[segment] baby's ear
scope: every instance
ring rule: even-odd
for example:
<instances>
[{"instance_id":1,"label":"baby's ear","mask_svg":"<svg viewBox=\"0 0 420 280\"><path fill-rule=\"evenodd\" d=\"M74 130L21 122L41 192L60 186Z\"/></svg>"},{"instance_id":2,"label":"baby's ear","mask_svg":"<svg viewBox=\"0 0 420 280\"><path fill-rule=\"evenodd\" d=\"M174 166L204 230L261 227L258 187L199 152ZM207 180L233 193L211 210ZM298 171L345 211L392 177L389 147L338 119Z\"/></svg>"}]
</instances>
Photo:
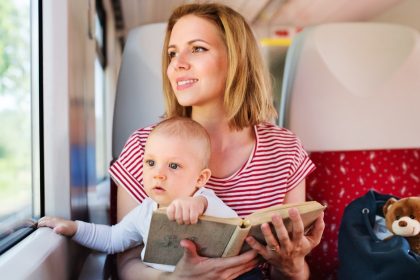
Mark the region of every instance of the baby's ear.
<instances>
[{"instance_id":1,"label":"baby's ear","mask_svg":"<svg viewBox=\"0 0 420 280\"><path fill-rule=\"evenodd\" d=\"M388 199L388 200L383 207L383 211L385 217L386 215L393 203L397 202L398 201L394 198L392 197Z\"/></svg>"},{"instance_id":2,"label":"baby's ear","mask_svg":"<svg viewBox=\"0 0 420 280\"><path fill-rule=\"evenodd\" d=\"M204 186L207 182L209 179L211 175L211 170L207 168L204 168L200 173L199 177L198 177L196 186L199 188Z\"/></svg>"}]
</instances>

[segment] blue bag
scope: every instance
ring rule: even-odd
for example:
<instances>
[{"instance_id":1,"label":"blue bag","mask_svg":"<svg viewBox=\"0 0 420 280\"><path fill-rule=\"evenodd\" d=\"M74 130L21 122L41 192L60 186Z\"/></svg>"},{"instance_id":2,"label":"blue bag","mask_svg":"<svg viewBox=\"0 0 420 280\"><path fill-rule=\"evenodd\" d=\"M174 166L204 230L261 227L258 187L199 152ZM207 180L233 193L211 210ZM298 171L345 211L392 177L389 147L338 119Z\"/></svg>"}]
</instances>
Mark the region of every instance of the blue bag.
<instances>
[{"instance_id":1,"label":"blue bag","mask_svg":"<svg viewBox=\"0 0 420 280\"><path fill-rule=\"evenodd\" d=\"M409 242L403 237L399 236L394 236L389 239L383 240L378 239L373 231L376 215L383 216L382 207L392 195L381 194L371 190L363 196L352 201L345 209L341 222L338 241L339 269L338 273L339 279L393 279L420 279L420 256L410 250Z\"/></svg>"}]
</instances>

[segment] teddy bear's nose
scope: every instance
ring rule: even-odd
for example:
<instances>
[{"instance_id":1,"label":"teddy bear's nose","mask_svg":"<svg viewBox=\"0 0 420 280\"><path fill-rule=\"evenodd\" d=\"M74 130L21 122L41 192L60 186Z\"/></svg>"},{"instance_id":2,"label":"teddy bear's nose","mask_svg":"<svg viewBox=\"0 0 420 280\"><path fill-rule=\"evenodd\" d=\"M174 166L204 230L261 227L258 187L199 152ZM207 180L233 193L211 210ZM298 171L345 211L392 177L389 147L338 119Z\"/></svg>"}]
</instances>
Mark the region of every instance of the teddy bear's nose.
<instances>
[{"instance_id":1,"label":"teddy bear's nose","mask_svg":"<svg viewBox=\"0 0 420 280\"><path fill-rule=\"evenodd\" d=\"M404 227L407 226L407 222L405 221L399 221L398 224L400 227Z\"/></svg>"}]
</instances>

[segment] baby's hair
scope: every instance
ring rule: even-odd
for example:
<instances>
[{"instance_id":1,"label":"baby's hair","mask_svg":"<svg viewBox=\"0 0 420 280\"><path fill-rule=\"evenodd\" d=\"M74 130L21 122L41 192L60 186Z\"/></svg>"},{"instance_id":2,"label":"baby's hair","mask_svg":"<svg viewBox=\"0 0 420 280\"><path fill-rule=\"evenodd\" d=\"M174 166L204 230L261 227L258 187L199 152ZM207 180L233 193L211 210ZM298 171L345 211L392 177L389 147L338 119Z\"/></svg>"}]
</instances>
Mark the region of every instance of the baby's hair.
<instances>
[{"instance_id":1,"label":"baby's hair","mask_svg":"<svg viewBox=\"0 0 420 280\"><path fill-rule=\"evenodd\" d=\"M198 141L201 145L202 152L203 156L203 167L207 167L210 159L211 149L210 137L204 127L197 122L189 118L185 117L172 117L162 121L155 126L152 131L149 137L155 134L163 134L169 136L174 136L181 137L186 139L185 145L188 145L188 141Z\"/></svg>"}]
</instances>

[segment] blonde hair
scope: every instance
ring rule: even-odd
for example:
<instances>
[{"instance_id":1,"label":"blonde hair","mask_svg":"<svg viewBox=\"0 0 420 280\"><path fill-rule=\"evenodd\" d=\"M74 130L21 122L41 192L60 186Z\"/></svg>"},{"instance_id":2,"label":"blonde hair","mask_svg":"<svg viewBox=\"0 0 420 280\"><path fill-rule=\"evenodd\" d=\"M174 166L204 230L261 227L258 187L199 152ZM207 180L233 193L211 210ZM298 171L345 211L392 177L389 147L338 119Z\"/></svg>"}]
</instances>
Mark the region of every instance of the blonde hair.
<instances>
[{"instance_id":1,"label":"blonde hair","mask_svg":"<svg viewBox=\"0 0 420 280\"><path fill-rule=\"evenodd\" d=\"M228 7L220 4L210 3L206 4L188 4L180 6L174 10L169 20L166 32L162 57L162 65L163 87L166 105L166 117L179 116L191 117L191 107L183 107L178 103L166 73L170 60L167 50L172 30L177 21L181 18L187 15L194 15L208 20L214 23L220 31L221 37L227 48L228 58L228 70L224 98L224 104L230 127L239 130L245 127L257 124L266 121L273 121L277 114L273 104L271 85L268 72L264 64L255 38L249 26L243 17L239 13Z\"/></svg>"},{"instance_id":2,"label":"blonde hair","mask_svg":"<svg viewBox=\"0 0 420 280\"><path fill-rule=\"evenodd\" d=\"M151 132L147 141L154 135L158 134L162 134L169 137L181 137L186 140L185 145L188 145L188 141L196 141L201 144L200 151L203 156L202 163L203 161L203 168L207 168L209 163L211 152L211 145L210 138L205 128L195 121L189 118L185 117L172 117L162 121L155 126Z\"/></svg>"}]
</instances>

